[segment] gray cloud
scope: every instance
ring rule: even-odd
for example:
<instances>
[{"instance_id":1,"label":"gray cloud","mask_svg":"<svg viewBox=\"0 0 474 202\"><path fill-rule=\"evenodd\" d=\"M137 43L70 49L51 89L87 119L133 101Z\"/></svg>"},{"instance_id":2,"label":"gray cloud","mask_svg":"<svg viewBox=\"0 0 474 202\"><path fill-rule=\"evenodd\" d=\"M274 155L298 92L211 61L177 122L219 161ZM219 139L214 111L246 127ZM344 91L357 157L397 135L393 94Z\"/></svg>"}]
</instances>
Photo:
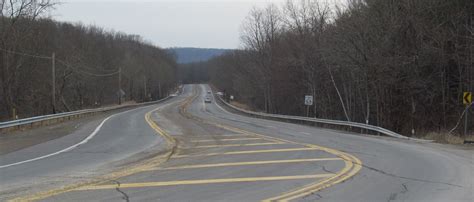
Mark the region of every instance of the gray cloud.
<instances>
[{"instance_id":1,"label":"gray cloud","mask_svg":"<svg viewBox=\"0 0 474 202\"><path fill-rule=\"evenodd\" d=\"M86 1L71 0L61 3L52 14L54 18L61 21L74 22L80 22L87 25L95 25L106 29L141 35L144 39L162 47L201 47L224 48L237 48L239 45L239 30L242 21L253 6L262 6L266 3L271 2L280 2L283 0L263 1L237 0L209 0L205 1L201 0L197 1L183 0L127 1Z\"/></svg>"}]
</instances>

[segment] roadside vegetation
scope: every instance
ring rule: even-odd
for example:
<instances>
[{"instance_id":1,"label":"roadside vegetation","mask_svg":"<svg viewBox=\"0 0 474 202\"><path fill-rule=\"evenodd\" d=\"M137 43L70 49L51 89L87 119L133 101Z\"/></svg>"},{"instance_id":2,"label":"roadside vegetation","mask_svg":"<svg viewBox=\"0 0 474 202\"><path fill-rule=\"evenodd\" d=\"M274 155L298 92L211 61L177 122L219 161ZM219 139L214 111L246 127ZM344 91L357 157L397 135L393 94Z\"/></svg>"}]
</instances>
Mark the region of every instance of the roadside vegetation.
<instances>
[{"instance_id":1,"label":"roadside vegetation","mask_svg":"<svg viewBox=\"0 0 474 202\"><path fill-rule=\"evenodd\" d=\"M390 1L368 0L349 0L347 4L336 6L326 4L316 0L298 0L279 5L271 4L264 8L256 8L249 13L242 26L241 40L243 48L210 60L207 65L211 84L233 96L236 100L254 109L274 113L306 116L304 95L313 95L315 104L310 108L309 116L313 117L360 122L384 127L408 136L423 136L427 134L463 135L464 122L461 115L466 108L462 102L463 91L473 91L474 40L473 35L474 3L470 0L404 0ZM466 124L471 134L474 128L474 117ZM468 113L472 116L472 107Z\"/></svg>"},{"instance_id":2,"label":"roadside vegetation","mask_svg":"<svg viewBox=\"0 0 474 202\"><path fill-rule=\"evenodd\" d=\"M10 120L16 117L20 118L110 105L119 104L119 94L123 94L120 102L133 101L138 102L154 100L166 96L169 91L176 86L176 77L177 65L174 57L168 52L145 41L138 36L105 30L99 27L53 21L47 14L55 5L55 1L45 0L13 0L9 1L1 0L0 31L0 120ZM120 89L124 92L119 93Z\"/></svg>"}]
</instances>

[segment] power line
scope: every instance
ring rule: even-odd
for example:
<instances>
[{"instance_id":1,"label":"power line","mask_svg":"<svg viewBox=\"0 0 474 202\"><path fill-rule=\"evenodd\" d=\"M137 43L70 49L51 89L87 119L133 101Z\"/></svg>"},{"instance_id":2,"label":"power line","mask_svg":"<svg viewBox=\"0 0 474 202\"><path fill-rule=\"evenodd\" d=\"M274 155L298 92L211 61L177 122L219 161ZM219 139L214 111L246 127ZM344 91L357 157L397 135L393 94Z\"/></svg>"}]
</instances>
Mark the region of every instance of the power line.
<instances>
[{"instance_id":1,"label":"power line","mask_svg":"<svg viewBox=\"0 0 474 202\"><path fill-rule=\"evenodd\" d=\"M20 52L13 51L1 48L0 49L0 50L6 52L14 54L21 55L25 56L38 58L45 59L52 59L52 57L46 56L37 55L31 54Z\"/></svg>"},{"instance_id":2,"label":"power line","mask_svg":"<svg viewBox=\"0 0 474 202\"><path fill-rule=\"evenodd\" d=\"M118 69L111 70L101 69L90 67L82 65L76 65L82 69L94 71L98 71L96 70L103 72L104 72L104 74L110 73L118 71ZM78 60L80 61L76 61L79 63L83 63L82 60Z\"/></svg>"},{"instance_id":3,"label":"power line","mask_svg":"<svg viewBox=\"0 0 474 202\"><path fill-rule=\"evenodd\" d=\"M81 70L77 68L75 68L63 61L58 59L56 59L58 62L71 69L76 72L91 76L103 77L110 76L114 75L119 73L119 71L117 71L110 73L101 74L93 73Z\"/></svg>"},{"instance_id":4,"label":"power line","mask_svg":"<svg viewBox=\"0 0 474 202\"><path fill-rule=\"evenodd\" d=\"M117 70L113 71L115 72L107 73L102 73L104 74L98 73L94 73L82 70L71 65L63 61L56 58L54 60L71 69L76 72L86 75L92 76L101 77L111 76L119 73L120 72ZM7 52L13 54L25 56L30 57L38 58L43 59L47 59L52 60L53 58L54 57L38 55L21 52L13 51L2 48L0 48L1 51ZM86 68L90 69L94 69L92 68L86 67Z\"/></svg>"}]
</instances>

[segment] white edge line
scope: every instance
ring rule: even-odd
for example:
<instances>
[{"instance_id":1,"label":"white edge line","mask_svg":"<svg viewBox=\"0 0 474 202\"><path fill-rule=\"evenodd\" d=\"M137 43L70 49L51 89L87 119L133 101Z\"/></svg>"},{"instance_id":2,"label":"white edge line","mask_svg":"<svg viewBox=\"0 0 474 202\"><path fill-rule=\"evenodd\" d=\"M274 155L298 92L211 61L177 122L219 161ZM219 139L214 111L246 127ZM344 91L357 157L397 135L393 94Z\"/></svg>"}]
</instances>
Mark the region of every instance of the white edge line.
<instances>
[{"instance_id":1,"label":"white edge line","mask_svg":"<svg viewBox=\"0 0 474 202\"><path fill-rule=\"evenodd\" d=\"M217 105L216 99L213 92L210 94L212 94L214 102L215 105L223 111L229 114L233 114L223 108L218 104ZM201 88L203 88L204 87L201 83ZM212 89L211 90L212 92Z\"/></svg>"},{"instance_id":2,"label":"white edge line","mask_svg":"<svg viewBox=\"0 0 474 202\"><path fill-rule=\"evenodd\" d=\"M0 166L0 169L22 164L34 161L40 160L46 158L62 153L69 151L81 145L86 143L95 136L107 120L116 115L117 114L113 115L112 115L103 120L99 125L90 135L80 142L76 144L62 150L49 154L31 159L10 164Z\"/></svg>"},{"instance_id":3,"label":"white edge line","mask_svg":"<svg viewBox=\"0 0 474 202\"><path fill-rule=\"evenodd\" d=\"M107 120L117 115L140 109L147 107L154 106L152 105L148 106L146 106L134 109L129 110L115 114L112 115L104 119L95 129L90 135L80 142L76 144L62 150L52 153L42 156L18 162L0 166L0 169L9 167L22 164L39 160L53 156L69 151L81 145L86 143L96 135Z\"/></svg>"}]
</instances>

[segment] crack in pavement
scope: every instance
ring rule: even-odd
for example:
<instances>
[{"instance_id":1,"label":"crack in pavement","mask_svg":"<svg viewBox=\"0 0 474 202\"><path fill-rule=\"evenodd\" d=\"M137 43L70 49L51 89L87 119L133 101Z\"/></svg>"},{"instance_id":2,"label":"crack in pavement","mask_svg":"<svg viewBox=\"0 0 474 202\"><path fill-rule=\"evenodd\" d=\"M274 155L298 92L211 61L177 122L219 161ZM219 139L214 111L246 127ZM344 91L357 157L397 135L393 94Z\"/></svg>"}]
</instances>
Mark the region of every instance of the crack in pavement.
<instances>
[{"instance_id":1,"label":"crack in pavement","mask_svg":"<svg viewBox=\"0 0 474 202\"><path fill-rule=\"evenodd\" d=\"M409 183L407 182L403 183L402 184L402 188L404 188L400 191L395 193L391 193L387 201L388 202L395 200L396 200L396 199L398 195L399 194L403 194L407 192L408 192L408 187L407 189L406 183Z\"/></svg>"},{"instance_id":2,"label":"crack in pavement","mask_svg":"<svg viewBox=\"0 0 474 202\"><path fill-rule=\"evenodd\" d=\"M318 197L313 199L314 200L318 200L323 198L321 194L320 193L312 192L312 193L308 195L301 198L301 199L305 200L314 195L314 196Z\"/></svg>"},{"instance_id":3,"label":"crack in pavement","mask_svg":"<svg viewBox=\"0 0 474 202\"><path fill-rule=\"evenodd\" d=\"M123 195L122 198L124 200L127 202L129 202L129 200L130 202L129 197L124 191L120 190L120 185L121 185L119 181L115 180L110 180L116 183L117 185L116 189L115 190Z\"/></svg>"},{"instance_id":4,"label":"crack in pavement","mask_svg":"<svg viewBox=\"0 0 474 202\"><path fill-rule=\"evenodd\" d=\"M366 165L358 164L361 166L368 169L385 175L397 178L404 179L421 182L437 184L442 184L457 187L464 188L464 186L450 183L437 181L426 180L414 178L408 177L400 176L390 173L388 173L382 170L378 169ZM356 164L358 163L354 162L352 163Z\"/></svg>"}]
</instances>

